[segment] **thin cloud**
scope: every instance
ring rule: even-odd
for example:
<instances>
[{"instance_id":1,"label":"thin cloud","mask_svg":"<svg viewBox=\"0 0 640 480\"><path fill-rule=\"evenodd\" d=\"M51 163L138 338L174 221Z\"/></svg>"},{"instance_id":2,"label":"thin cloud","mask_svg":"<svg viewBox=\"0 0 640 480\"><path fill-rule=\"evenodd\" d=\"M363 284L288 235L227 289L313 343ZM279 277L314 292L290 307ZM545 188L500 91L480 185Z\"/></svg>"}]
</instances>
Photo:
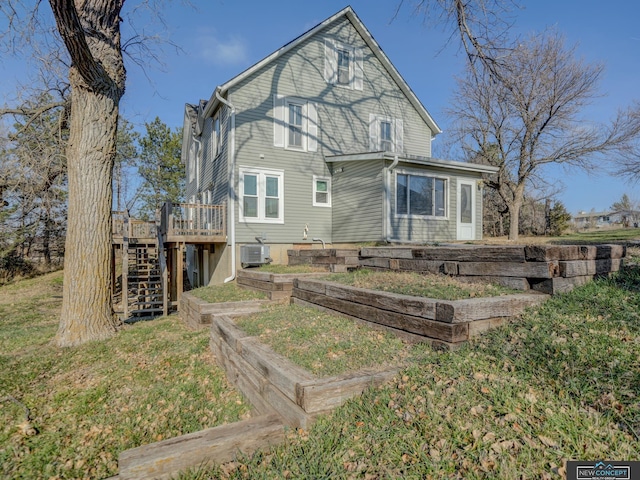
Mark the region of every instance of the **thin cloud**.
<instances>
[{"instance_id":1,"label":"thin cloud","mask_svg":"<svg viewBox=\"0 0 640 480\"><path fill-rule=\"evenodd\" d=\"M197 39L197 43L199 51L199 55L206 63L218 66L231 66L245 64L248 58L248 51L246 42L242 37L232 36L226 39L221 39L213 32L202 32Z\"/></svg>"}]
</instances>

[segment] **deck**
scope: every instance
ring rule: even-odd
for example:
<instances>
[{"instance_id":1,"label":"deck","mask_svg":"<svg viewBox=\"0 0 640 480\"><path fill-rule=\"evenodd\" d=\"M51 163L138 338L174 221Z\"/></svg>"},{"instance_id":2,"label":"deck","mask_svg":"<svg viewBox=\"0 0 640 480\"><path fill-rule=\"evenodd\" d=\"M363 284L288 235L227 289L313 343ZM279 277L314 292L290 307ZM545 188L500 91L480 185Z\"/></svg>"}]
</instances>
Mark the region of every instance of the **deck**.
<instances>
[{"instance_id":1,"label":"deck","mask_svg":"<svg viewBox=\"0 0 640 480\"><path fill-rule=\"evenodd\" d=\"M226 209L224 205L213 205L191 204L186 203L174 204L167 202L162 207L159 225L153 221L147 221L130 218L123 212L113 212L112 221L112 236L114 244L122 244L126 241L130 244L147 244L154 243L161 237L162 243L205 244L226 242Z\"/></svg>"},{"instance_id":2,"label":"deck","mask_svg":"<svg viewBox=\"0 0 640 480\"><path fill-rule=\"evenodd\" d=\"M226 242L227 238L226 231L226 210L225 205L210 205L181 203L176 205L168 202L163 205L161 212L160 226L163 243L208 244Z\"/></svg>"}]
</instances>

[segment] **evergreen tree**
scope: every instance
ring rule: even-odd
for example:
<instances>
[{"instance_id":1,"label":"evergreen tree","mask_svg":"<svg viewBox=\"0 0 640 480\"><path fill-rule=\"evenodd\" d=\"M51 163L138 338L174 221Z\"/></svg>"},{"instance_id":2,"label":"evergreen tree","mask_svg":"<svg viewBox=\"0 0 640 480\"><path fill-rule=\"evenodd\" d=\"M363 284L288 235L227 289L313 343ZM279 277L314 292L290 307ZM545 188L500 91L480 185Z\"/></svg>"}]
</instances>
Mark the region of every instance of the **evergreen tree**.
<instances>
[{"instance_id":1,"label":"evergreen tree","mask_svg":"<svg viewBox=\"0 0 640 480\"><path fill-rule=\"evenodd\" d=\"M138 166L138 171L143 180L140 190L140 198L142 205L139 210L139 216L144 219L153 219L166 200L177 204L182 201L185 184L184 168L181 162L181 151L182 133L180 128L173 131L157 117L153 122L145 124L146 134L138 140L140 151Z\"/></svg>"}]
</instances>

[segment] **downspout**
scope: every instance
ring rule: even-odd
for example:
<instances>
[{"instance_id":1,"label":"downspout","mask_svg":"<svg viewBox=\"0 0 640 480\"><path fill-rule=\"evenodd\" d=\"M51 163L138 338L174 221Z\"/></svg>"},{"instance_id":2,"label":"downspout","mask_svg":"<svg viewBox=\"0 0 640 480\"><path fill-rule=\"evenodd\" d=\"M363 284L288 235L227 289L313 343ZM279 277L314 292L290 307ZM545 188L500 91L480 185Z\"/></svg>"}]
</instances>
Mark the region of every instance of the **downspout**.
<instances>
[{"instance_id":1,"label":"downspout","mask_svg":"<svg viewBox=\"0 0 640 480\"><path fill-rule=\"evenodd\" d=\"M228 194L229 202L227 219L228 221L228 229L229 233L228 237L227 244L231 249L231 275L223 280L225 284L234 280L236 276L236 253L235 230L235 204L236 194L234 185L235 179L235 117L236 111L235 106L221 96L219 86L216 90L216 98L230 109L231 113L229 129L229 149L227 154L229 171L229 179Z\"/></svg>"},{"instance_id":2,"label":"downspout","mask_svg":"<svg viewBox=\"0 0 640 480\"><path fill-rule=\"evenodd\" d=\"M385 228L384 237L386 242L390 243L392 239L390 234L391 228L391 221L390 217L391 213L391 179L391 175L393 171L397 166L399 162L399 158L396 154L392 163L386 170L385 183L385 215L384 224Z\"/></svg>"}]
</instances>

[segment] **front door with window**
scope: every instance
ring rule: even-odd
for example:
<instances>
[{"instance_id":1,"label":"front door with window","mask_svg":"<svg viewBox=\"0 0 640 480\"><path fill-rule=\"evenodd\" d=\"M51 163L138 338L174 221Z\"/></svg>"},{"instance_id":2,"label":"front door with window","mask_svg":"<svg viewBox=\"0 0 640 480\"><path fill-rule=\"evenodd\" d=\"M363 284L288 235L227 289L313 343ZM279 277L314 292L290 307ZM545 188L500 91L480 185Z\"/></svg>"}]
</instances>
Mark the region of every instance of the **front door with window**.
<instances>
[{"instance_id":1,"label":"front door with window","mask_svg":"<svg viewBox=\"0 0 640 480\"><path fill-rule=\"evenodd\" d=\"M475 218L475 195L476 185L475 181L470 181L458 180L457 202L458 206L457 225L457 240L474 240L476 227Z\"/></svg>"}]
</instances>

